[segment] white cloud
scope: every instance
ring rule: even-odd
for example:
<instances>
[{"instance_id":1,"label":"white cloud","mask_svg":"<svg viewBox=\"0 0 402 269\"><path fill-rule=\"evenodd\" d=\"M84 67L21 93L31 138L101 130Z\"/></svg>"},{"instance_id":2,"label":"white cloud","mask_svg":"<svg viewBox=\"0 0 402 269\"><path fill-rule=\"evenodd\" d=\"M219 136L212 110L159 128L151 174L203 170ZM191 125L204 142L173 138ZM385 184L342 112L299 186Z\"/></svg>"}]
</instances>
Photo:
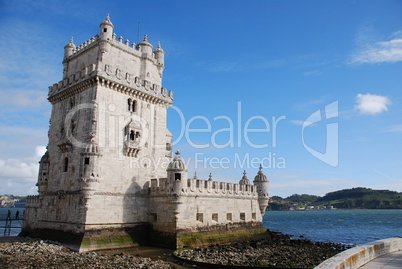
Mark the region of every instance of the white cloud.
<instances>
[{"instance_id":1,"label":"white cloud","mask_svg":"<svg viewBox=\"0 0 402 269\"><path fill-rule=\"evenodd\" d=\"M37 146L35 149L35 156L19 159L14 158L4 159L0 159L0 182L2 182L1 194L8 193L16 195L20 195L35 194L36 191L35 184L37 180L39 166L38 162L46 150L46 146Z\"/></svg>"},{"instance_id":2,"label":"white cloud","mask_svg":"<svg viewBox=\"0 0 402 269\"><path fill-rule=\"evenodd\" d=\"M393 34L394 39L387 41L377 42L373 44L366 44L363 49L357 52L351 57L350 64L376 63L392 63L402 61L402 39L400 36L399 32Z\"/></svg>"},{"instance_id":3,"label":"white cloud","mask_svg":"<svg viewBox=\"0 0 402 269\"><path fill-rule=\"evenodd\" d=\"M356 102L355 109L359 111L362 114L374 115L379 114L383 112L388 111L388 107L391 103L391 101L388 97L379 95L372 94L366 93L368 94L358 94L356 97Z\"/></svg>"},{"instance_id":4,"label":"white cloud","mask_svg":"<svg viewBox=\"0 0 402 269\"><path fill-rule=\"evenodd\" d=\"M402 125L396 125L389 127L386 131L386 132L397 133L402 133Z\"/></svg>"},{"instance_id":5,"label":"white cloud","mask_svg":"<svg viewBox=\"0 0 402 269\"><path fill-rule=\"evenodd\" d=\"M317 76L322 75L322 72L318 70L314 70L310 71L307 71L303 73L305 76Z\"/></svg>"}]
</instances>

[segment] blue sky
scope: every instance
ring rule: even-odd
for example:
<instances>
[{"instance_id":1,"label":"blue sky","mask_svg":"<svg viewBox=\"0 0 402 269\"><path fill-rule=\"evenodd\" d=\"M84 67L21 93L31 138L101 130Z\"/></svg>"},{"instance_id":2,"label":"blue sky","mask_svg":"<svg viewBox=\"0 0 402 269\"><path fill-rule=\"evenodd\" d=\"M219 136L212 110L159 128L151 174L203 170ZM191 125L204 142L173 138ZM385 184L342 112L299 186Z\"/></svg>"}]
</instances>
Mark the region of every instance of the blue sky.
<instances>
[{"instance_id":1,"label":"blue sky","mask_svg":"<svg viewBox=\"0 0 402 269\"><path fill-rule=\"evenodd\" d=\"M155 46L159 40L165 52L164 87L174 91L174 107L169 109L168 126L175 138L174 150L179 149L188 162L190 177L196 170L199 178L207 179L210 172L217 181L239 182L245 169L249 179L254 179L261 161L270 182L270 194L284 196L299 193L322 195L331 191L358 186L402 191L402 75L402 1L253 1L10 1L0 0L0 93L0 167L1 193L34 194L39 159L47 143L47 132L51 108L46 99L49 86L61 80L63 48L73 36L76 46L98 34L100 24L109 13L117 35L136 43L140 21L140 36L147 34L150 42Z\"/></svg>"}]
</instances>

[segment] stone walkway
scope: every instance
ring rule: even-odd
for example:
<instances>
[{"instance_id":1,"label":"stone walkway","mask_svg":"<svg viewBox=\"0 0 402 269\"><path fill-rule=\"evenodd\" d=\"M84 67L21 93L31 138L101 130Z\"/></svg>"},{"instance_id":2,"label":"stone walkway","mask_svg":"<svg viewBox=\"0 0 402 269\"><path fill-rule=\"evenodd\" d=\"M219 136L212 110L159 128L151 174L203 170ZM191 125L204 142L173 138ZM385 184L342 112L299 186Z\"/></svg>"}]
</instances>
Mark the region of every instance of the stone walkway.
<instances>
[{"instance_id":1,"label":"stone walkway","mask_svg":"<svg viewBox=\"0 0 402 269\"><path fill-rule=\"evenodd\" d=\"M379 257L375 259L360 267L359 269L383 269L381 268L388 269L401 269L402 267L402 251L398 251L390 253L389 253Z\"/></svg>"}]
</instances>

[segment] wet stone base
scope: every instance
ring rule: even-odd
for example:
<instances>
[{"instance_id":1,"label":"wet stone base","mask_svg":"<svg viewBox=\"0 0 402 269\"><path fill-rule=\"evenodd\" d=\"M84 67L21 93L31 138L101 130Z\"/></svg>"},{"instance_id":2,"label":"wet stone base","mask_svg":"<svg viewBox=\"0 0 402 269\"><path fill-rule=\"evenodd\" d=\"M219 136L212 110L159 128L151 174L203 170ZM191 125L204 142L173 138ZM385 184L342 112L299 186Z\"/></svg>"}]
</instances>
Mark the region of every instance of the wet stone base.
<instances>
[{"instance_id":1,"label":"wet stone base","mask_svg":"<svg viewBox=\"0 0 402 269\"><path fill-rule=\"evenodd\" d=\"M260 223L239 223L237 224L233 224L229 226L224 225L220 226L212 226L214 227L200 229L196 231L179 231L177 234L177 242L176 244L177 248L193 247L193 248L206 246L214 244L225 244L243 241L263 238L267 236L267 230L262 227Z\"/></svg>"},{"instance_id":2,"label":"wet stone base","mask_svg":"<svg viewBox=\"0 0 402 269\"><path fill-rule=\"evenodd\" d=\"M287 235L281 235L267 230L267 236L262 239L245 241L232 244L218 245L213 245L206 247L179 250L174 253L178 260L184 264L196 266L200 268L239 268L243 267L272 268L313 268L325 260L348 248L344 245L331 243L315 242L304 239L292 239Z\"/></svg>"},{"instance_id":3,"label":"wet stone base","mask_svg":"<svg viewBox=\"0 0 402 269\"><path fill-rule=\"evenodd\" d=\"M40 229L30 230L24 229L20 235L25 237L38 238L59 242L73 251L82 252L104 249L108 249L132 247L136 247L142 245L148 245L149 236L151 229L149 225L146 224L142 225L136 225L135 227L94 230L88 230L83 233L74 233L48 229Z\"/></svg>"},{"instance_id":4,"label":"wet stone base","mask_svg":"<svg viewBox=\"0 0 402 269\"><path fill-rule=\"evenodd\" d=\"M132 227L118 228L108 228L96 230L88 230L81 234L48 229L36 229L34 230L24 229L20 236L45 239L60 242L70 249L79 252L107 249L113 249L143 246L153 246L174 249L186 247L196 247L207 246L213 244L224 244L247 240L262 238L266 236L266 231L261 225L261 223L236 223L229 226L221 225L189 231L185 230L169 233L154 231L149 223L139 224Z\"/></svg>"}]
</instances>

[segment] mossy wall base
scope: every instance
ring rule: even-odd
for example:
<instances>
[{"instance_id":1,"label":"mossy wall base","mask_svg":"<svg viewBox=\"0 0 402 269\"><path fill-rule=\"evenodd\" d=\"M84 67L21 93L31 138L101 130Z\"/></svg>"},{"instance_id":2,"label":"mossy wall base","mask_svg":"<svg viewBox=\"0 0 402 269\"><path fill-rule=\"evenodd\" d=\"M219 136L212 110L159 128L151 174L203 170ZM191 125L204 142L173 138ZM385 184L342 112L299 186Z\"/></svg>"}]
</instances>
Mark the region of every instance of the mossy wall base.
<instances>
[{"instance_id":1,"label":"mossy wall base","mask_svg":"<svg viewBox=\"0 0 402 269\"><path fill-rule=\"evenodd\" d=\"M266 230L262 227L261 223L236 223L229 225L217 225L209 227L205 227L194 230L182 230L175 233L168 233L155 231L149 224L142 224L127 228L111 228L87 230L81 234L48 229L38 229L32 230L24 229L20 236L26 236L51 240L59 242L71 249L78 252L84 252L105 249L112 249L143 246L150 246L165 247L173 249L188 247L197 247L206 246L214 244L224 244L247 240L262 238L268 235Z\"/></svg>"},{"instance_id":2,"label":"mossy wall base","mask_svg":"<svg viewBox=\"0 0 402 269\"><path fill-rule=\"evenodd\" d=\"M85 252L94 250L122 248L150 245L148 241L151 228L147 223L142 225L136 225L135 227L123 228L115 228L92 230L88 230L83 233L74 233L48 229L33 229L35 230L24 229L20 235L28 237L45 239L59 242L74 251L81 252Z\"/></svg>"},{"instance_id":3,"label":"mossy wall base","mask_svg":"<svg viewBox=\"0 0 402 269\"><path fill-rule=\"evenodd\" d=\"M190 247L199 247L206 246L214 244L224 244L237 242L247 240L262 238L268 235L266 229L262 227L261 223L236 223L229 226L225 225L218 225L207 228L199 229L195 231L181 231L177 233L177 241L176 246L177 248Z\"/></svg>"}]
</instances>

